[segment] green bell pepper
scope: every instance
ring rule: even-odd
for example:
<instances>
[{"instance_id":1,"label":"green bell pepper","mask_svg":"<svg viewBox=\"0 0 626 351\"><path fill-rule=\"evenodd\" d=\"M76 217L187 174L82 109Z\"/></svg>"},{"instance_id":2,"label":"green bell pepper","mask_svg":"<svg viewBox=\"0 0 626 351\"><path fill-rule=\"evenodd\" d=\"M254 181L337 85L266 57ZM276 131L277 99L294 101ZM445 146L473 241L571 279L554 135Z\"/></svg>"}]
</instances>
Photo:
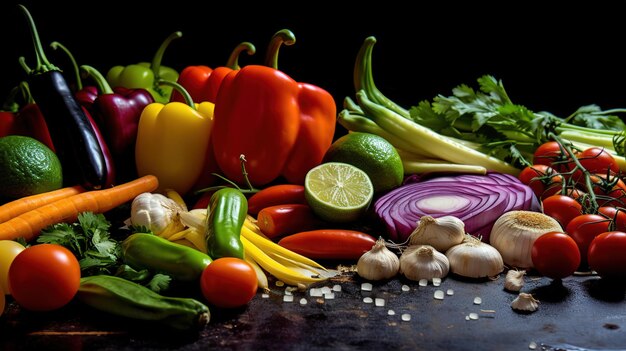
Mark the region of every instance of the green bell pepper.
<instances>
[{"instance_id":1,"label":"green bell pepper","mask_svg":"<svg viewBox=\"0 0 626 351\"><path fill-rule=\"evenodd\" d=\"M163 42L157 51L151 63L143 62L126 66L115 66L110 69L105 78L112 87L122 87L130 89L146 89L153 97L156 102L165 103L169 102L172 91L172 86L159 86L158 81L161 79L169 81L177 81L179 74L175 69L161 65L163 55L167 47L171 41L182 36L182 32L174 32Z\"/></svg>"}]
</instances>

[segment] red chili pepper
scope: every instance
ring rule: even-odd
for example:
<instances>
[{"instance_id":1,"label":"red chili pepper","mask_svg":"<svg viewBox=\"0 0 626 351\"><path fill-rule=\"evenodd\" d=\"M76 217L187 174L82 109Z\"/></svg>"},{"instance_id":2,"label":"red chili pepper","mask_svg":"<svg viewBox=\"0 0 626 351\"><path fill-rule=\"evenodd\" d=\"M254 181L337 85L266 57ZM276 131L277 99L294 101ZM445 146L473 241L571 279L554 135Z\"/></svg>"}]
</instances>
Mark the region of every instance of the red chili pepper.
<instances>
[{"instance_id":1,"label":"red chili pepper","mask_svg":"<svg viewBox=\"0 0 626 351\"><path fill-rule=\"evenodd\" d=\"M314 214L310 207L304 204L284 204L264 208L258 213L257 220L257 224L259 228L268 238L272 239L295 233L314 229L319 227L321 222Z\"/></svg>"},{"instance_id":2,"label":"red chili pepper","mask_svg":"<svg viewBox=\"0 0 626 351\"><path fill-rule=\"evenodd\" d=\"M289 30L280 30L273 38L268 51L268 62L272 66L249 65L228 74L222 82L215 103L214 125L212 135L212 142L218 166L226 177L238 184L245 184L238 157L243 154L248 161L246 165L250 182L255 186L261 186L269 183L282 176L291 184L303 184L306 173L312 168L320 164L325 153L332 143L336 124L336 104L332 96L326 91L314 85L297 82L276 68L278 49L283 43L292 44L296 39Z\"/></svg>"},{"instance_id":3,"label":"red chili pepper","mask_svg":"<svg viewBox=\"0 0 626 351\"><path fill-rule=\"evenodd\" d=\"M248 213L249 213L255 216L264 208L277 205L290 204L307 204L305 196L305 189L303 185L289 184L281 184L270 186L259 191L251 196L248 200Z\"/></svg>"},{"instance_id":4,"label":"red chili pepper","mask_svg":"<svg viewBox=\"0 0 626 351\"><path fill-rule=\"evenodd\" d=\"M278 244L290 250L312 259L349 260L358 260L362 254L368 251L372 248L376 241L374 237L368 234L358 231L341 229L318 229L289 235L278 241Z\"/></svg>"}]
</instances>

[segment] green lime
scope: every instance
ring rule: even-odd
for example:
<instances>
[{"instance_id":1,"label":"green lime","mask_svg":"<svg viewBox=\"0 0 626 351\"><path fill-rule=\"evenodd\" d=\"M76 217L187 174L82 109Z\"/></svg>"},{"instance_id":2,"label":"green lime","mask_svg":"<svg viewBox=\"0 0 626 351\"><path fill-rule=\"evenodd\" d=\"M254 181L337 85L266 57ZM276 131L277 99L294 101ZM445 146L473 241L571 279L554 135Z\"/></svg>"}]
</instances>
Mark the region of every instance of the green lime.
<instances>
[{"instance_id":1,"label":"green lime","mask_svg":"<svg viewBox=\"0 0 626 351\"><path fill-rule=\"evenodd\" d=\"M402 183L404 175L404 170L402 161L396 149L384 138L374 134L357 132L351 132L339 138L329 147L324 157L323 162L341 162L353 165L364 171L369 177L374 187L375 193L386 191L396 187Z\"/></svg>"},{"instance_id":2,"label":"green lime","mask_svg":"<svg viewBox=\"0 0 626 351\"><path fill-rule=\"evenodd\" d=\"M305 197L310 207L320 218L332 222L348 222L356 220L367 211L374 195L373 186L367 174L358 168L346 163L330 162L321 164L309 171L305 178Z\"/></svg>"},{"instance_id":3,"label":"green lime","mask_svg":"<svg viewBox=\"0 0 626 351\"><path fill-rule=\"evenodd\" d=\"M15 135L11 135L0 138L0 185L0 198L14 199L58 189L63 186L62 168L59 159L51 149L34 138Z\"/></svg>"}]
</instances>

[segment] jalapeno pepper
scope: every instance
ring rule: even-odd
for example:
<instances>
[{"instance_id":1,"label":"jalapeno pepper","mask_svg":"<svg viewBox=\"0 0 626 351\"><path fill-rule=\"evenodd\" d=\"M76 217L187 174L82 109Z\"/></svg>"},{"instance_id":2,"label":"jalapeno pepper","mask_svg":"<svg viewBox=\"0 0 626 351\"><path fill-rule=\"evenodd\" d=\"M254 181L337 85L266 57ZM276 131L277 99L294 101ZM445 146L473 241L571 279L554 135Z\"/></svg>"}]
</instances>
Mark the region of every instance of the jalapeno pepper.
<instances>
[{"instance_id":1,"label":"jalapeno pepper","mask_svg":"<svg viewBox=\"0 0 626 351\"><path fill-rule=\"evenodd\" d=\"M222 257L235 257L243 259L244 249L240 236L241 230L247 215L247 200L244 194L240 190L233 188L222 188L214 193L211 197L208 209L206 228L207 252L212 258L216 259Z\"/></svg>"}]
</instances>

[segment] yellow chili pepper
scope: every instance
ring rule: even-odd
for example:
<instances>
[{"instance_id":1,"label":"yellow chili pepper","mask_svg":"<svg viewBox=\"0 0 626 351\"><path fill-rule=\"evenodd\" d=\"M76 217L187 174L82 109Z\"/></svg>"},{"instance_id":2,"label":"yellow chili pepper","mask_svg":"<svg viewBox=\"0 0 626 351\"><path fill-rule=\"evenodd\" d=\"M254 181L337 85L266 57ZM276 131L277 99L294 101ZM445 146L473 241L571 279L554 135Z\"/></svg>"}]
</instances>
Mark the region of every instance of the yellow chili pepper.
<instances>
[{"instance_id":1,"label":"yellow chili pepper","mask_svg":"<svg viewBox=\"0 0 626 351\"><path fill-rule=\"evenodd\" d=\"M203 102L195 105L189 95L184 89L176 83L163 81L162 83L174 86L186 99L186 103L172 102L166 104L158 103L153 103L145 107L140 117L138 128L135 152L137 171L139 175L151 174L159 179L159 190L172 189L182 195L186 194L192 187L202 172L209 144L213 121L214 104L210 102Z\"/></svg>"}]
</instances>

